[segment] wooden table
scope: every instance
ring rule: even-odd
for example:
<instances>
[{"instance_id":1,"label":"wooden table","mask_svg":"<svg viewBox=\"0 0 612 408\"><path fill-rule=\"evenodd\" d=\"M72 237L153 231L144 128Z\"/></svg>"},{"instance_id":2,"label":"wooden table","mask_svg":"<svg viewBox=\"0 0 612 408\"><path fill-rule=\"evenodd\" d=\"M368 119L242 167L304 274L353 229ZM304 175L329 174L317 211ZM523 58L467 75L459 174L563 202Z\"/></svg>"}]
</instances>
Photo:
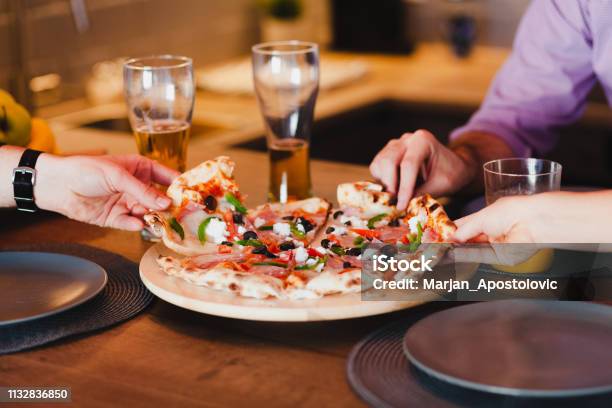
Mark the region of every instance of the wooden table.
<instances>
[{"instance_id":1,"label":"wooden table","mask_svg":"<svg viewBox=\"0 0 612 408\"><path fill-rule=\"evenodd\" d=\"M209 316L181 309L157 298L148 309L134 319L110 329L61 341L33 350L0 357L0 386L68 386L72 388L72 400L80 406L122 406L139 407L162 406L359 406L363 404L350 389L345 378L346 358L353 345L366 334L394 320L414 317L448 305L432 304L387 315L345 321L289 324L242 321ZM104 229L75 222L53 214L27 215L5 210L0 213L0 242L12 244L50 242L78 242L113 251L137 262L149 245L140 240L138 234Z\"/></svg>"}]
</instances>

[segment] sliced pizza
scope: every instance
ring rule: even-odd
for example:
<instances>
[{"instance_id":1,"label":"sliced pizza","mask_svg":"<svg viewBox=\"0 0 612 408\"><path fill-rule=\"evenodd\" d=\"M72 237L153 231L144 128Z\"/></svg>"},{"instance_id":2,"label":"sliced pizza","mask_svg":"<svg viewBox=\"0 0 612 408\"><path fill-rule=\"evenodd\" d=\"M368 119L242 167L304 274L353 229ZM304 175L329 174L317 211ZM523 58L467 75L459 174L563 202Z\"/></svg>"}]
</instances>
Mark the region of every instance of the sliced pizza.
<instances>
[{"instance_id":1,"label":"sliced pizza","mask_svg":"<svg viewBox=\"0 0 612 408\"><path fill-rule=\"evenodd\" d=\"M426 251L420 243L448 241L455 228L440 204L428 195L411 199L407 212L400 212L393 204L393 199L380 185L367 182L344 183L338 187L339 208L330 215L330 204L323 199L314 198L282 204L268 203L249 211L242 205L240 192L232 177L234 164L225 156L204 163L179 177L168 190L168 194L173 200L173 206L169 211L147 214L147 221L163 239L166 246L184 256L160 256L157 263L164 272L194 284L244 297L291 299L314 299L329 295L360 292L364 287L362 283L362 251L368 243L401 245L413 252Z\"/></svg>"}]
</instances>

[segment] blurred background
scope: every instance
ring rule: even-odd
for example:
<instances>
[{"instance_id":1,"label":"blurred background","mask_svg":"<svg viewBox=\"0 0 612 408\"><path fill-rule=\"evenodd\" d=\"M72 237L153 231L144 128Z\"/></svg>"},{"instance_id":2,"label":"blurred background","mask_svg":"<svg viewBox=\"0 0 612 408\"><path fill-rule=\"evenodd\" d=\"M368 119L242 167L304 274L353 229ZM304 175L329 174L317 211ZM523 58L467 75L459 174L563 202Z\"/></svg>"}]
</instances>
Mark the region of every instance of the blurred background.
<instances>
[{"instance_id":1,"label":"blurred background","mask_svg":"<svg viewBox=\"0 0 612 408\"><path fill-rule=\"evenodd\" d=\"M357 0L301 0L296 12L286 5L292 1L236 0L0 0L0 61L0 87L16 93L20 85L15 81L26 80L32 93L57 88L55 93L46 97L33 96L39 106L86 95L86 82L92 74L92 68L97 63L127 56L167 53L192 56L197 68L249 53L251 45L274 35L286 40L287 35L317 42L333 48L333 10L344 16L353 12L355 25L375 13L382 19L388 18L391 25L400 16L396 41L404 40L408 43L446 40L449 20L458 15L470 16L477 27L476 43L509 47L519 20L529 0L515 0L448 1L442 0ZM340 21L346 31L338 33L342 42L346 36L357 36L350 29L351 22ZM283 36L283 21L294 27ZM382 51L387 45L383 42L378 46ZM276 18L278 27L270 27ZM349 48L340 43L338 48ZM374 33L382 28L373 27ZM370 51L377 50L374 44Z\"/></svg>"},{"instance_id":2,"label":"blurred background","mask_svg":"<svg viewBox=\"0 0 612 408\"><path fill-rule=\"evenodd\" d=\"M311 150L312 158L364 165L391 138L419 128L429 128L443 141L452 129L464 123L477 108L493 76L510 52L514 33L530 0L113 0L0 0L0 87L7 90L34 115L48 119L61 151L100 150L119 153L133 148L133 141L124 135L130 132L123 102L121 62L127 57L164 53L193 57L197 88L191 143L207 141L217 146L264 151L263 127L251 88L250 47L260 41L294 39L315 41L321 45L321 90L317 104ZM582 121L566 129L559 129L563 142L548 156L564 164L564 181L571 184L606 186L612 184L612 150L609 108L601 92L595 88ZM345 148L359 141L357 152Z\"/></svg>"}]
</instances>

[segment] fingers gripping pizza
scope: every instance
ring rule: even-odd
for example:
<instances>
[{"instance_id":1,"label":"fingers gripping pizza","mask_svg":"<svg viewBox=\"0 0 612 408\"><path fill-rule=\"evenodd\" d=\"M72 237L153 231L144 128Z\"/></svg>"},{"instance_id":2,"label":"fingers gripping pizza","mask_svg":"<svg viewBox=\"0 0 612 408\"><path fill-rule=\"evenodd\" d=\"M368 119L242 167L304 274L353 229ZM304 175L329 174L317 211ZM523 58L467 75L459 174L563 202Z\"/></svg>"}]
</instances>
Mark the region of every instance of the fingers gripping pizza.
<instances>
[{"instance_id":1,"label":"fingers gripping pizza","mask_svg":"<svg viewBox=\"0 0 612 408\"><path fill-rule=\"evenodd\" d=\"M376 184L367 182L345 183L338 187L339 209L330 212L330 205L326 200L314 198L282 204L270 202L248 211L242 204L242 196L233 177L234 163L226 156L205 162L177 178L168 189L167 194L172 200L172 207L166 212L152 212L144 218L168 248L183 256L160 256L157 261L163 272L194 284L251 298L312 299L332 294L361 292L362 249L370 242L416 245L422 241L436 242L449 238L454 226L440 205L430 195L412 199L407 213L399 212L392 203L392 197Z\"/></svg>"}]
</instances>

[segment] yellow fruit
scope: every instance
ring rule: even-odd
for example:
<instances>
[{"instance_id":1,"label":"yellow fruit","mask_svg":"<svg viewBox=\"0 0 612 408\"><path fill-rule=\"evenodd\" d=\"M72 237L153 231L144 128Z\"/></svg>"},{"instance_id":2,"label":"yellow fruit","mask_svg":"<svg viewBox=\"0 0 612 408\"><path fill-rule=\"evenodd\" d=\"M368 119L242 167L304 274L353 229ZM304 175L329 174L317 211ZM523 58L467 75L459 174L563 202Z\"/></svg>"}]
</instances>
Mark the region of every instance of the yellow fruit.
<instances>
[{"instance_id":1,"label":"yellow fruit","mask_svg":"<svg viewBox=\"0 0 612 408\"><path fill-rule=\"evenodd\" d=\"M14 99L11 94L6 91L2 89L0 89L0 104L14 104L16 103Z\"/></svg>"},{"instance_id":2,"label":"yellow fruit","mask_svg":"<svg viewBox=\"0 0 612 408\"><path fill-rule=\"evenodd\" d=\"M29 142L31 127L31 118L27 110L21 105L14 102L8 93L4 92L0 95L0 145L4 144L20 146L26 146Z\"/></svg>"},{"instance_id":3,"label":"yellow fruit","mask_svg":"<svg viewBox=\"0 0 612 408\"><path fill-rule=\"evenodd\" d=\"M40 118L32 118L31 125L31 135L30 142L28 146L29 148L50 153L57 153L55 138L47 122Z\"/></svg>"}]
</instances>

